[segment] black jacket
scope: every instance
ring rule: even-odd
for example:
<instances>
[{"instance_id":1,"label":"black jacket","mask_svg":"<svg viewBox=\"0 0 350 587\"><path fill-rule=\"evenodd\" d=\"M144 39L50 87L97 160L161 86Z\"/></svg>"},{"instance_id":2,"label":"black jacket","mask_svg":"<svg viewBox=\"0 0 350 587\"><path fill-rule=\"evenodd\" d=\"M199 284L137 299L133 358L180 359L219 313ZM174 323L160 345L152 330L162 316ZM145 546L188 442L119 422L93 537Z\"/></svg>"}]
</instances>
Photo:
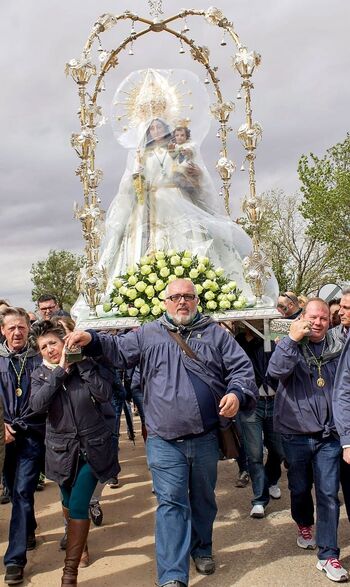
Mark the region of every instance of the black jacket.
<instances>
[{"instance_id":1,"label":"black jacket","mask_svg":"<svg viewBox=\"0 0 350 587\"><path fill-rule=\"evenodd\" d=\"M94 474L102 482L117 475L120 470L117 453L117 440L114 429L115 415L110 402L112 391L113 374L90 359L84 359L71 367L68 373L58 365L53 371L43 364L32 373L32 389L30 404L33 410L40 413L47 413L46 434L46 476L60 484L73 485L76 475L79 457L82 453L91 467Z\"/></svg>"}]
</instances>

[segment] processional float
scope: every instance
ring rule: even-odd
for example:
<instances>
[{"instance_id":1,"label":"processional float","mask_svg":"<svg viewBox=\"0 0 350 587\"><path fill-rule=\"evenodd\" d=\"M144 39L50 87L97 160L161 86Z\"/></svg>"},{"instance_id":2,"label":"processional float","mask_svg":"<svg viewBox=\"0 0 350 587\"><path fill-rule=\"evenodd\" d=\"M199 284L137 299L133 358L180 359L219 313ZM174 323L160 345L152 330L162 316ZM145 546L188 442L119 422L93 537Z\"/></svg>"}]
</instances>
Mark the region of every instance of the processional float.
<instances>
[{"instance_id":1,"label":"processional float","mask_svg":"<svg viewBox=\"0 0 350 587\"><path fill-rule=\"evenodd\" d=\"M134 49L138 39L147 35L173 36L178 40L180 56L187 49L190 55L204 70L204 85L212 89L215 99L210 108L210 114L218 124L217 135L220 145L216 169L220 178L221 188L218 196L224 199L226 213L230 215L230 192L232 176L236 167L228 152L228 140L233 131L231 119L235 108L234 98L245 101L245 120L238 128L237 135L245 150L244 162L247 166L249 179L249 195L245 197L242 208L247 218L245 225L252 236L252 250L243 260L244 276L255 296L254 307L239 311L227 311L213 316L221 320L264 319L266 335L270 318L276 317L276 312L264 302L265 286L271 274L268 260L260 246L260 229L264 212L261 198L256 191L255 162L257 146L262 136L262 129L259 123L253 120L251 95L253 89L252 76L261 59L259 54L242 44L232 22L217 8L211 7L206 10L185 9L172 16L163 18L162 1L149 1L151 19L129 11L118 14L102 14L94 24L79 59L73 59L66 64L66 73L77 83L80 105L78 112L81 130L72 134L71 143L81 161L76 173L82 183L84 198L82 205L75 204L75 217L80 220L85 244L85 264L79 279L79 288L89 308L89 326L105 328L113 322L97 317L96 308L100 303L105 291L107 278L105 269L99 262L101 240L104 228L104 213L98 193L99 185L103 178L103 171L95 166L95 161L99 127L105 123L106 118L99 100L105 86L105 79L109 71L118 67L123 55L134 55ZM229 76L239 75L239 90L236 97L224 97L217 67L212 63L211 50L206 46L197 44L190 36L190 19L203 19L205 26L218 27L222 33L221 46L232 43L234 49L229 65ZM130 32L115 47L108 49L104 47L103 33L117 27L123 22L130 22ZM122 326L136 322L118 320Z\"/></svg>"}]
</instances>

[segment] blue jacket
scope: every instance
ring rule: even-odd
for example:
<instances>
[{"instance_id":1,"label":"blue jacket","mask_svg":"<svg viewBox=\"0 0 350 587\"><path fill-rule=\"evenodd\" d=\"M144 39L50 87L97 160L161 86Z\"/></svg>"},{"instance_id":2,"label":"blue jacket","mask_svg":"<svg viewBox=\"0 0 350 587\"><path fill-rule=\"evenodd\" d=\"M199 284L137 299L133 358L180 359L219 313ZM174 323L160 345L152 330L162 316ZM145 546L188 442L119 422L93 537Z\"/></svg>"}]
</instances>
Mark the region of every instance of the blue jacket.
<instances>
[{"instance_id":1,"label":"blue jacket","mask_svg":"<svg viewBox=\"0 0 350 587\"><path fill-rule=\"evenodd\" d=\"M321 433L325 437L336 430L333 418L332 407L333 384L337 366L342 347L340 340L335 340L330 329L326 336L327 345L324 354L325 364L322 365L322 376L326 382L324 387L317 387L318 370L314 362L308 359L303 349L303 345L294 341L288 336L280 341L270 359L267 374L279 381L274 406L274 431L286 434L312 434Z\"/></svg>"},{"instance_id":2,"label":"blue jacket","mask_svg":"<svg viewBox=\"0 0 350 587\"><path fill-rule=\"evenodd\" d=\"M61 485L73 485L76 475L80 451L82 451L94 474L102 483L117 475L120 470L117 457L117 445L115 431L115 414L110 402L112 394L112 384L114 380L114 373L98 365L90 359L85 359L72 365L68 372L58 365L53 371L43 364L32 373L32 392L30 400L31 407L46 418L46 476Z\"/></svg>"},{"instance_id":3,"label":"blue jacket","mask_svg":"<svg viewBox=\"0 0 350 587\"><path fill-rule=\"evenodd\" d=\"M25 350L18 353L10 352L5 345L0 345L0 394L3 400L4 416L4 421L8 423L18 431L26 432L24 431L35 430L43 435L45 432L45 416L37 413L32 410L29 404L31 389L31 383L30 379L32 371L41 363L41 357L34 350L30 349L27 354ZM18 397L15 391L18 386L17 376L11 363L11 359L19 373L24 356L26 356L25 368L21 377L20 387L22 391L22 395Z\"/></svg>"},{"instance_id":4,"label":"blue jacket","mask_svg":"<svg viewBox=\"0 0 350 587\"><path fill-rule=\"evenodd\" d=\"M350 445L350 340L349 336L338 364L334 386L333 405L333 411L335 424L340 437L341 446Z\"/></svg>"},{"instance_id":5,"label":"blue jacket","mask_svg":"<svg viewBox=\"0 0 350 587\"><path fill-rule=\"evenodd\" d=\"M202 379L219 398L230 392L235 393L240 401L242 409L251 410L255 407L258 396L252 365L246 354L229 334L209 317L204 316L187 327L178 327L187 343L197 355L199 360L193 360L183 353L177 342L170 337L168 330L179 330L164 317L146 324L137 330L120 336L100 334L90 331L93 340L84 350L87 355L94 356L103 354L119 368L124 369L140 364L141 386L144 392L144 406L146 426L149 434L157 435L168 440L194 434L201 434L204 429L197 398L188 371Z\"/></svg>"}]
</instances>

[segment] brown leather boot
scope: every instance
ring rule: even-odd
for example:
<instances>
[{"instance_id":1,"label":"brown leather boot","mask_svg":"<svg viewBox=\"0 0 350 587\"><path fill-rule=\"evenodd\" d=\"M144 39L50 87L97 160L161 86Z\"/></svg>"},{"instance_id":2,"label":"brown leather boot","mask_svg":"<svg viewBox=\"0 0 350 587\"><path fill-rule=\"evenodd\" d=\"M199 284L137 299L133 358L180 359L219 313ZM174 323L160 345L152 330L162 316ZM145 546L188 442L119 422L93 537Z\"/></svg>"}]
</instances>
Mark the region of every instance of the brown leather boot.
<instances>
[{"instance_id":1,"label":"brown leather boot","mask_svg":"<svg viewBox=\"0 0 350 587\"><path fill-rule=\"evenodd\" d=\"M68 533L65 562L62 579L61 586L76 586L77 582L78 568L82 554L86 545L90 524L90 520L86 520L68 519Z\"/></svg>"},{"instance_id":2,"label":"brown leather boot","mask_svg":"<svg viewBox=\"0 0 350 587\"><path fill-rule=\"evenodd\" d=\"M88 545L86 541L86 543L80 560L79 567L82 568L88 567L90 563L89 556Z\"/></svg>"},{"instance_id":3,"label":"brown leather boot","mask_svg":"<svg viewBox=\"0 0 350 587\"><path fill-rule=\"evenodd\" d=\"M80 568L85 568L89 566L90 562L89 557L88 545L86 542L86 544L83 551L79 565ZM67 549L66 548L67 540L67 530L68 526L66 526L64 538L63 536L60 542L61 548L63 550ZM62 505L62 509L64 517L68 525L69 515L69 509ZM64 549L62 546L63 540L64 542Z\"/></svg>"},{"instance_id":4,"label":"brown leather boot","mask_svg":"<svg viewBox=\"0 0 350 587\"><path fill-rule=\"evenodd\" d=\"M61 539L60 542L60 549L62 550L66 550L67 538L67 526L69 518L69 509L67 508L62 504L62 510L65 521L65 525L64 534Z\"/></svg>"}]
</instances>

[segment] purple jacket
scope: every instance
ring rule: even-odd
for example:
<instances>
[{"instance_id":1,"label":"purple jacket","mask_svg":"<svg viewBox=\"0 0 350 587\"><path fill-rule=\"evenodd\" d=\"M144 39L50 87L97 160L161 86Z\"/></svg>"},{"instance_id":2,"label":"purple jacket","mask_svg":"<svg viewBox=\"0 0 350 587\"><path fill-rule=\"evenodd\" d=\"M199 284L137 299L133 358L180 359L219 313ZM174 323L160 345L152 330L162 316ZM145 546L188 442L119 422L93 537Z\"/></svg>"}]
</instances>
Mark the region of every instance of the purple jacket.
<instances>
[{"instance_id":1,"label":"purple jacket","mask_svg":"<svg viewBox=\"0 0 350 587\"><path fill-rule=\"evenodd\" d=\"M340 437L341 446L350 445L350 340L349 336L339 362L334 385L333 406L333 410L336 427Z\"/></svg>"},{"instance_id":2,"label":"purple jacket","mask_svg":"<svg viewBox=\"0 0 350 587\"><path fill-rule=\"evenodd\" d=\"M203 424L195 392L187 371L191 371L200 378L220 397L230 392L235 393L240 400L242 409L251 410L255 407L258 394L251 362L232 336L210 318L203 316L196 322L188 326L179 328L187 343L197 355L199 360L193 360L183 353L176 341L170 337L168 330L178 330L164 317L146 324L137 330L120 336L100 334L90 331L93 340L84 350L87 355L95 356L101 354L105 355L118 368L124 369L140 364L141 386L144 392L144 406L146 426L149 434L158 435L167 440L203 432Z\"/></svg>"},{"instance_id":3,"label":"purple jacket","mask_svg":"<svg viewBox=\"0 0 350 587\"><path fill-rule=\"evenodd\" d=\"M288 336L280 341L270 359L268 369L268 375L279 380L274 406L274 431L286 434L312 434L321 433L325 437L336 430L333 418L332 406L333 384L337 366L342 346L339 340L334 338L331 329L326 336L326 345L324 353L324 363L322 367L322 376L325 381L324 387L317 387L318 372L317 365L308 359L301 344L294 341ZM318 343L318 350L313 346L314 352L319 353L323 343Z\"/></svg>"}]
</instances>

